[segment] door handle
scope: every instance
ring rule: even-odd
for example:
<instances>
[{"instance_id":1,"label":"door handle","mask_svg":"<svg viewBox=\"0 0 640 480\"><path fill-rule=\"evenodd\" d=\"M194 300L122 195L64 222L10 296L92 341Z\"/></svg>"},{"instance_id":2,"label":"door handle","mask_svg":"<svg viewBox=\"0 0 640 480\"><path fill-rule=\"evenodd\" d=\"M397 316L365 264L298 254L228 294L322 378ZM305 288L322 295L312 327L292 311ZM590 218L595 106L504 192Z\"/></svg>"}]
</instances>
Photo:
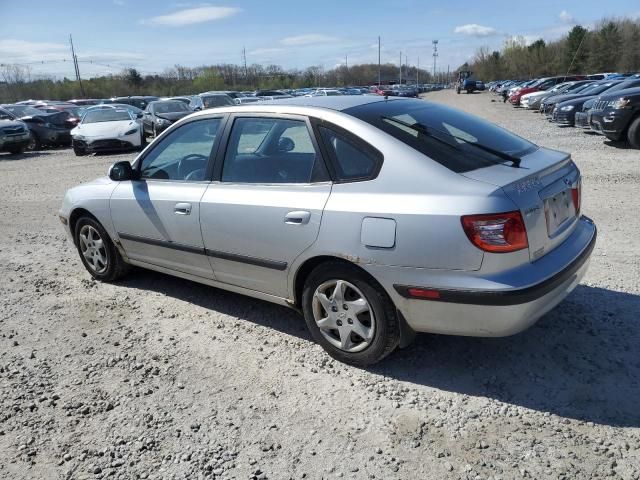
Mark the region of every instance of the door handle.
<instances>
[{"instance_id":1,"label":"door handle","mask_svg":"<svg viewBox=\"0 0 640 480\"><path fill-rule=\"evenodd\" d=\"M191 213L192 205L189 203L176 203L174 207L174 213L178 215L188 215Z\"/></svg>"},{"instance_id":2,"label":"door handle","mask_svg":"<svg viewBox=\"0 0 640 480\"><path fill-rule=\"evenodd\" d=\"M293 211L286 214L284 220L285 224L297 225L301 225L306 224L310 221L311 213L307 211Z\"/></svg>"}]
</instances>

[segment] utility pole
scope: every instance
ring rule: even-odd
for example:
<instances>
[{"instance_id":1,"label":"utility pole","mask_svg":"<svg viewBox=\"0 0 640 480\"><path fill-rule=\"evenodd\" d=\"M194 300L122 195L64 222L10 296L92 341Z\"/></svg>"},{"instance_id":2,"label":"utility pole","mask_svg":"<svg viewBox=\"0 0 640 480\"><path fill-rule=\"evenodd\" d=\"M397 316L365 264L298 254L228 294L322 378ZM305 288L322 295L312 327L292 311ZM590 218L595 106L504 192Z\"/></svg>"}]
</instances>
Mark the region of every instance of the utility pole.
<instances>
[{"instance_id":1,"label":"utility pole","mask_svg":"<svg viewBox=\"0 0 640 480\"><path fill-rule=\"evenodd\" d=\"M449 65L447 65L447 77L446 81L448 85L450 82L450 76L449 69Z\"/></svg>"},{"instance_id":2,"label":"utility pole","mask_svg":"<svg viewBox=\"0 0 640 480\"><path fill-rule=\"evenodd\" d=\"M437 49L438 44L438 40L434 40L432 41L433 47L433 76L435 80L436 74L436 60L438 56Z\"/></svg>"},{"instance_id":3,"label":"utility pole","mask_svg":"<svg viewBox=\"0 0 640 480\"><path fill-rule=\"evenodd\" d=\"M402 54L400 51L399 68L399 84L402 84Z\"/></svg>"},{"instance_id":4,"label":"utility pole","mask_svg":"<svg viewBox=\"0 0 640 480\"><path fill-rule=\"evenodd\" d=\"M344 77L345 86L349 85L348 84L348 57L346 53L345 55L345 79Z\"/></svg>"},{"instance_id":5,"label":"utility pole","mask_svg":"<svg viewBox=\"0 0 640 480\"><path fill-rule=\"evenodd\" d=\"M245 82L248 76L247 64L246 55L246 50L244 46L243 47L243 60L244 70Z\"/></svg>"},{"instance_id":6,"label":"utility pole","mask_svg":"<svg viewBox=\"0 0 640 480\"><path fill-rule=\"evenodd\" d=\"M381 38L382 37L378 36L378 86L382 85L381 84Z\"/></svg>"},{"instance_id":7,"label":"utility pole","mask_svg":"<svg viewBox=\"0 0 640 480\"><path fill-rule=\"evenodd\" d=\"M81 94L84 98L85 94L81 79L80 74L77 57L75 54L74 47L72 39L72 35L70 33L70 44L72 56L72 59L74 66L76 77L76 78L79 83Z\"/></svg>"}]
</instances>

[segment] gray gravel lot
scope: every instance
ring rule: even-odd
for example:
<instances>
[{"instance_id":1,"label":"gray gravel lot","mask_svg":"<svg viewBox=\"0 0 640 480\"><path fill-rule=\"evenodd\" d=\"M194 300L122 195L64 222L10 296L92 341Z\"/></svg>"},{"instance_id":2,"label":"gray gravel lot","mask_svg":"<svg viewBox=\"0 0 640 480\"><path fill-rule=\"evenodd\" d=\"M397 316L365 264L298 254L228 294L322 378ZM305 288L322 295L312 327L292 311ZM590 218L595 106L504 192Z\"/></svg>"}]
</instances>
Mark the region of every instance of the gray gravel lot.
<instances>
[{"instance_id":1,"label":"gray gravel lot","mask_svg":"<svg viewBox=\"0 0 640 480\"><path fill-rule=\"evenodd\" d=\"M604 143L602 137L549 125L539 115L496 102L492 94L459 95L446 90L427 97L476 113L542 145L571 152L583 173L583 211L597 222L600 234L587 277L571 296L528 331L510 338L488 339L419 335L412 347L396 352L374 368L363 370L336 363L311 341L301 317L287 309L164 275L138 270L119 284L98 284L86 273L58 221L57 212L66 188L104 174L109 164L135 155L75 157L70 150L50 150L16 157L0 155L0 478L153 478L297 479L342 478L365 479L549 479L640 478L640 194L640 152Z\"/></svg>"}]
</instances>

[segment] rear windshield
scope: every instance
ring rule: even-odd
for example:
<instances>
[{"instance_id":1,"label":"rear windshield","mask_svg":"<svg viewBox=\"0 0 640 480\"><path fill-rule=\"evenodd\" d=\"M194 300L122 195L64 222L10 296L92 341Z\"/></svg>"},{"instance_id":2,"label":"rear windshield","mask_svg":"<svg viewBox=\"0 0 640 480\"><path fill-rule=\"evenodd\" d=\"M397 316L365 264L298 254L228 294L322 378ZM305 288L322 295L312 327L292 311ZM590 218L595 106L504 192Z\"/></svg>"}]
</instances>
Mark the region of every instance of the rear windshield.
<instances>
[{"instance_id":1,"label":"rear windshield","mask_svg":"<svg viewBox=\"0 0 640 480\"><path fill-rule=\"evenodd\" d=\"M536 145L524 139L478 117L435 103L419 100L393 100L382 102L375 102L347 109L343 111L380 129L453 171L459 173L467 172L499 163L506 163L505 159L491 152L492 151L519 158L538 149Z\"/></svg>"}]
</instances>

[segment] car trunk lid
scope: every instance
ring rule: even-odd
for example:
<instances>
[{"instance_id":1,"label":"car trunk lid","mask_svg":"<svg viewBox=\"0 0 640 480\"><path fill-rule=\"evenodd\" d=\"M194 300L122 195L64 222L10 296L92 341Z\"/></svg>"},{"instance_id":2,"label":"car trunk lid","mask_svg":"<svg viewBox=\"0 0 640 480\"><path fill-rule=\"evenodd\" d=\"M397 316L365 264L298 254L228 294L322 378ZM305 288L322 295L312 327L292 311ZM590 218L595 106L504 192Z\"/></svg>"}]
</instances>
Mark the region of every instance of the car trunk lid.
<instances>
[{"instance_id":1,"label":"car trunk lid","mask_svg":"<svg viewBox=\"0 0 640 480\"><path fill-rule=\"evenodd\" d=\"M540 148L522 157L519 168L512 167L507 164L501 164L464 173L464 176L500 187L505 193L519 208L526 226L529 248L530 260L535 261L551 251L563 242L575 228L579 214L580 198L580 172L568 153Z\"/></svg>"}]
</instances>

